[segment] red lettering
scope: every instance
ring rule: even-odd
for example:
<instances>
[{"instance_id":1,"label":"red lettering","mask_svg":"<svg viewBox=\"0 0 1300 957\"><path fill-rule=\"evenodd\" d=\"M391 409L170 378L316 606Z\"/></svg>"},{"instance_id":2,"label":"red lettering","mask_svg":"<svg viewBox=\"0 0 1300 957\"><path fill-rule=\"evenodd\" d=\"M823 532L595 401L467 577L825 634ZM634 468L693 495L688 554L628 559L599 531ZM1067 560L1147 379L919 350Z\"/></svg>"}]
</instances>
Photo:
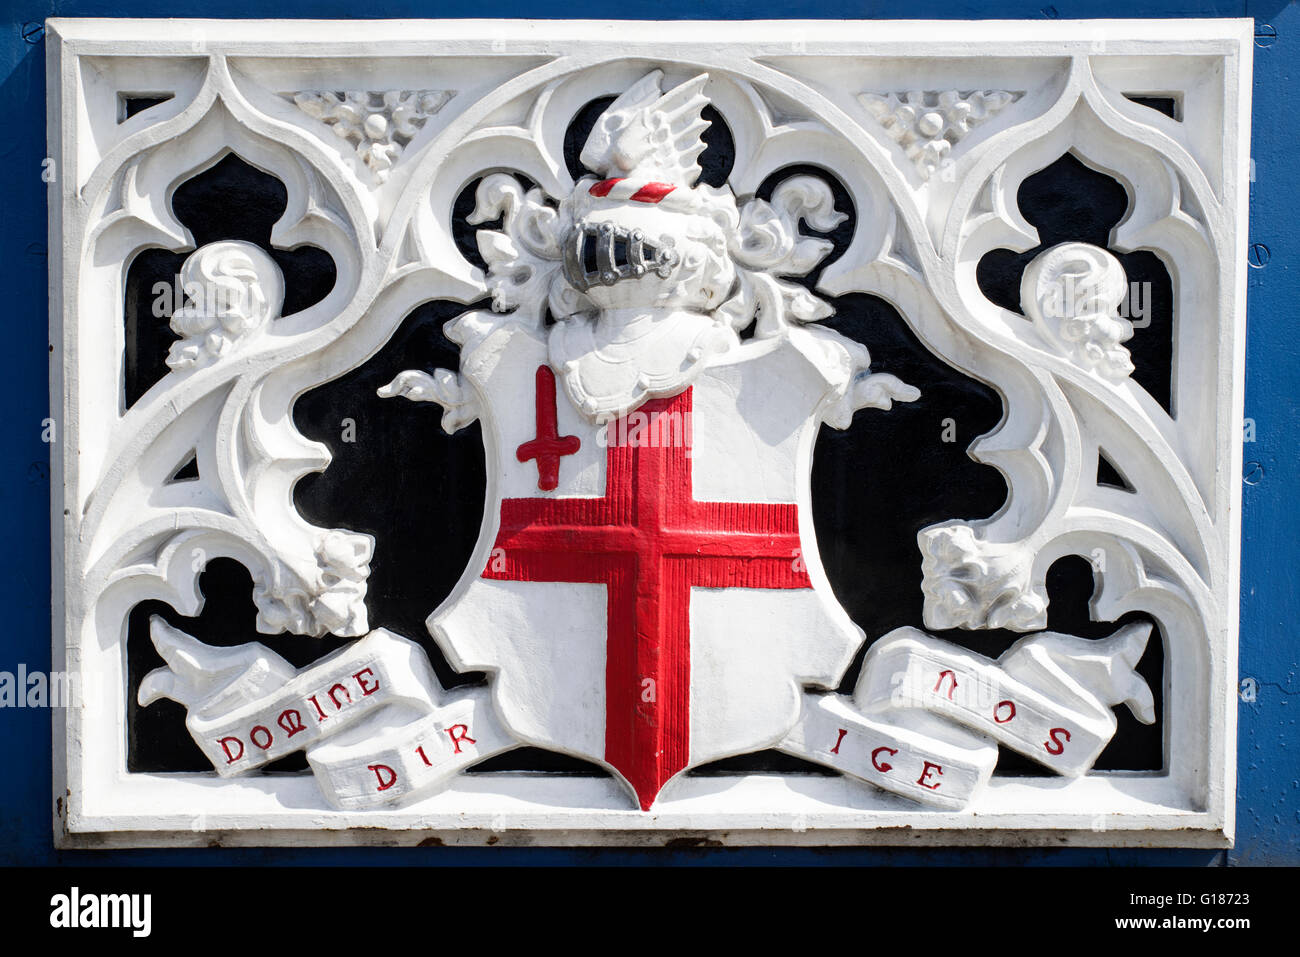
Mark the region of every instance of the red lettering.
<instances>
[{"instance_id":1,"label":"red lettering","mask_svg":"<svg viewBox=\"0 0 1300 957\"><path fill-rule=\"evenodd\" d=\"M947 695L949 700L952 700L954 692L958 683L954 672L950 670L945 670L940 673L934 689L934 693L939 693L945 678L951 679L951 683Z\"/></svg>"},{"instance_id":2,"label":"red lettering","mask_svg":"<svg viewBox=\"0 0 1300 957\"><path fill-rule=\"evenodd\" d=\"M262 750L268 749L271 745L273 741L273 736L269 729L264 726L255 726L250 732L250 739L255 746ZM261 743L258 739L259 732L265 736L265 744Z\"/></svg>"},{"instance_id":3,"label":"red lettering","mask_svg":"<svg viewBox=\"0 0 1300 957\"><path fill-rule=\"evenodd\" d=\"M1000 723L1007 723L1015 717L1016 713L1016 708L1014 703L1009 700L1004 700L996 704L993 715L995 722ZM1004 717L999 713L1005 708L1008 710Z\"/></svg>"},{"instance_id":4,"label":"red lettering","mask_svg":"<svg viewBox=\"0 0 1300 957\"><path fill-rule=\"evenodd\" d=\"M337 683L328 690L329 696L337 710L342 708L337 699L336 692L342 691L349 705L352 700L349 693L344 685Z\"/></svg>"},{"instance_id":5,"label":"red lettering","mask_svg":"<svg viewBox=\"0 0 1300 957\"><path fill-rule=\"evenodd\" d=\"M943 771L942 767L929 761L925 761L922 774L916 783L921 786L931 790L937 790L940 786L942 782L937 782L933 784L926 783L932 772L942 777Z\"/></svg>"},{"instance_id":6,"label":"red lettering","mask_svg":"<svg viewBox=\"0 0 1300 957\"><path fill-rule=\"evenodd\" d=\"M287 709L279 715L277 722L290 738L300 732L306 730L305 725L303 724L300 712L295 709Z\"/></svg>"},{"instance_id":7,"label":"red lettering","mask_svg":"<svg viewBox=\"0 0 1300 957\"><path fill-rule=\"evenodd\" d=\"M879 760L878 755L882 752L888 752L891 757L897 754L897 749L881 746L872 751L871 756L871 760L873 767L880 772L885 773L891 771L893 766Z\"/></svg>"},{"instance_id":8,"label":"red lettering","mask_svg":"<svg viewBox=\"0 0 1300 957\"><path fill-rule=\"evenodd\" d=\"M389 766L382 764L367 765L369 770L373 771L376 775L378 783L377 790L382 791L389 789L396 783L397 777L396 772ZM384 778L387 773L387 779Z\"/></svg>"},{"instance_id":9,"label":"red lettering","mask_svg":"<svg viewBox=\"0 0 1300 957\"><path fill-rule=\"evenodd\" d=\"M353 677L357 682L362 692L363 696L368 696L379 689L378 681L374 677L373 672L371 668L366 668L354 674ZM364 675L370 675L374 683L368 688L362 677Z\"/></svg>"},{"instance_id":10,"label":"red lettering","mask_svg":"<svg viewBox=\"0 0 1300 957\"><path fill-rule=\"evenodd\" d=\"M1064 749L1064 743L1059 740L1059 736L1063 736L1066 743L1071 739L1070 732L1063 728L1054 728L1049 731L1049 736L1050 740L1044 743L1044 747L1050 754L1059 755L1063 753Z\"/></svg>"},{"instance_id":11,"label":"red lettering","mask_svg":"<svg viewBox=\"0 0 1300 957\"><path fill-rule=\"evenodd\" d=\"M454 747L454 753L461 753L460 742L476 743L476 740L468 736L468 729L467 725L461 724L455 724L447 730ZM460 731L460 736L456 735L458 730Z\"/></svg>"},{"instance_id":12,"label":"red lettering","mask_svg":"<svg viewBox=\"0 0 1300 957\"><path fill-rule=\"evenodd\" d=\"M416 752L421 758L426 766L433 767L432 763L425 754L423 746L419 746L415 749Z\"/></svg>"},{"instance_id":13,"label":"red lettering","mask_svg":"<svg viewBox=\"0 0 1300 957\"><path fill-rule=\"evenodd\" d=\"M220 739L218 743L220 744L228 759L227 763L231 764L240 759L244 753L244 747L242 741L236 737L225 737ZM232 755L228 742L233 742L238 745L238 753Z\"/></svg>"},{"instance_id":14,"label":"red lettering","mask_svg":"<svg viewBox=\"0 0 1300 957\"><path fill-rule=\"evenodd\" d=\"M316 710L318 718L318 723L324 721L327 717L321 708L317 700L315 694L308 699L312 703Z\"/></svg>"},{"instance_id":15,"label":"red lettering","mask_svg":"<svg viewBox=\"0 0 1300 957\"><path fill-rule=\"evenodd\" d=\"M847 733L847 729L842 729L838 729L838 737L835 746L831 749L830 753L835 754L839 753L840 744Z\"/></svg>"}]
</instances>

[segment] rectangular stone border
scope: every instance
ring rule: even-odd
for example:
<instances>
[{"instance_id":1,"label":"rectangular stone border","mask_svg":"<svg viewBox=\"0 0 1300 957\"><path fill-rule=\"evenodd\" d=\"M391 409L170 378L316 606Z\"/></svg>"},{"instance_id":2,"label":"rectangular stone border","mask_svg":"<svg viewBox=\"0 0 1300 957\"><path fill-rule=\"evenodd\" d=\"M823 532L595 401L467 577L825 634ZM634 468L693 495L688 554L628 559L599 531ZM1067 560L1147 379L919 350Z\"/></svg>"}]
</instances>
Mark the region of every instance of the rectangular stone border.
<instances>
[{"instance_id":1,"label":"rectangular stone border","mask_svg":"<svg viewBox=\"0 0 1300 957\"><path fill-rule=\"evenodd\" d=\"M1102 772L1046 793L1003 777L961 814L921 810L903 801L833 779L753 776L733 779L725 812L709 808L706 791L717 789L719 778L693 779L686 808L649 815L621 810L609 792L614 783L597 779L546 780L523 774L492 776L493 794L484 794L471 778L410 808L363 815L284 806L295 790L279 778L274 796L265 778L243 781L237 809L210 801L217 779L201 774L140 775L88 761L68 735L67 714L54 712L54 829L56 845L68 848L220 845L528 844L645 846L678 843L825 845L1035 845L1231 847L1235 804L1237 611L1240 544L1239 495L1232 509L1226 635L1222 653L1232 680L1210 710L1224 719L1211 728L1210 810L1170 810L1174 796L1164 776ZM727 37L758 55L808 55L970 56L975 43L985 56L1065 56L1104 39L1107 55L1193 54L1223 58L1225 93L1226 188L1237 200L1232 414L1238 422L1243 414L1248 188L1252 20L824 22L820 21L652 22L604 21L211 21L54 19L47 22L48 149L61 171L75 168L74 107L84 56L194 56L186 29L201 24L207 48L253 56L353 55L368 46L376 56L427 55L432 43L460 53L544 53L613 41L630 48L672 45L681 57L716 46L717 39L682 42L678 37ZM52 459L53 668L81 676L64 651L69 608L85 600L65 574L63 555L73 525L64 521L70 449L76 447L63 373L63 357L75 347L61 304L76 275L66 267L64 237L75 213L66 202L68 175L50 193L51 409L67 424ZM562 811L536 798L562 785L603 810ZM793 825L772 829L771 815L757 808L785 790ZM1241 472L1242 448L1236 443L1226 464L1232 475ZM470 794L480 804L472 815L457 809ZM827 800L845 807L827 812Z\"/></svg>"}]
</instances>

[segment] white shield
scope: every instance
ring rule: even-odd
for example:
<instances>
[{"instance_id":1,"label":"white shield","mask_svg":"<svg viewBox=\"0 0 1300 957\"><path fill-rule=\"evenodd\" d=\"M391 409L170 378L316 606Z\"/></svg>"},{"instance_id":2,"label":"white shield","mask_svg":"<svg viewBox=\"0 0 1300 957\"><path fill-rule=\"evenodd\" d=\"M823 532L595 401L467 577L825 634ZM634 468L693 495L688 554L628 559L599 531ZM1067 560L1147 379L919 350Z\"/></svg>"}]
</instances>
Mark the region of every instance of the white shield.
<instances>
[{"instance_id":1,"label":"white shield","mask_svg":"<svg viewBox=\"0 0 1300 957\"><path fill-rule=\"evenodd\" d=\"M468 570L451 596L429 619L430 629L456 668L490 671L495 704L507 728L525 742L600 763L625 778L647 808L668 779L691 766L771 746L786 736L799 714L802 686L835 687L864 637L834 599L819 563L809 506L811 453L820 421L815 413L832 394L832 384L790 339L751 341L703 369L692 386L672 397L651 401L607 425L596 425L577 410L549 368L545 341L480 312L459 320L452 334L464 342L462 374L479 391L490 478L483 531ZM561 439L555 488L545 489L548 462L521 456L548 431ZM545 424L553 404L555 430Z\"/></svg>"}]
</instances>

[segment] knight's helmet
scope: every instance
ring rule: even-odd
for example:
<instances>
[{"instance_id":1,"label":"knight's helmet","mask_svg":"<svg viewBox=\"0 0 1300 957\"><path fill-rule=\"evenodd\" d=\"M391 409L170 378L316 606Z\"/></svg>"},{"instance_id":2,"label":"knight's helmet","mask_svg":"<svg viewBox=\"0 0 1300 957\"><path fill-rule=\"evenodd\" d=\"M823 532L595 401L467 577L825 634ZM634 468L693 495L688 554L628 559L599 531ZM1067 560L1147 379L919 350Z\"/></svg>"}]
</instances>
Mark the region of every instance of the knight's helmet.
<instances>
[{"instance_id":1,"label":"knight's helmet","mask_svg":"<svg viewBox=\"0 0 1300 957\"><path fill-rule=\"evenodd\" d=\"M726 300L737 276L727 246L740 221L732 192L696 184L702 172L697 160L706 147L700 136L709 126L700 114L709 101L701 92L709 77L704 73L662 94L662 71L654 70L626 91L599 117L579 157L585 166L601 175L584 177L564 203L565 219L572 224L564 238L564 275L567 282L600 309L650 308L710 313Z\"/></svg>"}]
</instances>

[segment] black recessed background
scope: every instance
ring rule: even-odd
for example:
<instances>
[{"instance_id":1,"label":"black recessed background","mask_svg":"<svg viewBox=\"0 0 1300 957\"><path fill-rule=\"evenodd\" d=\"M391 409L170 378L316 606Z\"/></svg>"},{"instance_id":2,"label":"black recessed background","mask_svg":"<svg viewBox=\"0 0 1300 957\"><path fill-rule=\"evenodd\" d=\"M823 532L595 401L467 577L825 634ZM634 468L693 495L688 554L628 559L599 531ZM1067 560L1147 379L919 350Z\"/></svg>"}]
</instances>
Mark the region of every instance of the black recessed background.
<instances>
[{"instance_id":1,"label":"black recessed background","mask_svg":"<svg viewBox=\"0 0 1300 957\"><path fill-rule=\"evenodd\" d=\"M301 479L293 496L299 511L312 524L368 532L377 538L367 598L371 627L386 627L421 644L446 688L483 683L482 673L456 674L427 633L423 622L460 579L480 529L485 482L481 436L477 423L450 437L441 430L438 405L377 397L374 391L404 369L457 368L457 349L443 334L443 324L476 306L431 301L412 311L381 350L358 369L306 393L294 406L295 423L304 434L329 446L334 458L326 471ZM923 627L917 531L938 521L989 517L1002 506L1008 490L999 472L968 457L969 443L998 424L1003 410L993 389L952 369L926 350L896 310L878 297L854 294L832 300L836 313L824 324L868 346L874 371L889 372L921 389L922 398L887 411L863 410L846 432L823 428L816 447L813 472L813 515L824 565L838 599L872 640L903 624ZM147 615L157 612L208 643L229 645L257 639L301 665L339 646L341 640L256 635L248 573L231 561L212 561L200 582L208 601L202 617L184 620L158 603L145 603L131 614L129 644L131 696L145 671L160 664L147 639ZM1106 244L1110 230L1123 215L1128 201L1120 185L1068 156L1026 181L1020 193L1021 210L1039 230L1044 247L1071 239ZM168 701L145 709L130 708L132 770L198 770L208 766L183 730L184 709ZM1059 560L1048 573L1049 628L1091 638L1107 636L1137 614L1109 624L1090 621L1093 569L1083 558ZM1162 767L1161 726L1143 727L1121 709L1117 735L1096 766L1100 769L1156 770ZM1163 309L1130 343L1141 374L1168 401L1169 298ZM1037 250L1023 255L997 250L980 263L980 287L995 302L1017 310L1019 275ZM529 770L600 775L598 766L538 749L518 749L483 763L476 771ZM741 773L746 771L830 773L801 760L769 751L727 759L695 770L693 774ZM733 162L731 139L715 113L703 161L707 181L718 186ZM938 635L985 655L997 656L1023 635L1015 632L950 630ZM575 177L583 174L576 155L608 97L584 107L566 135L566 159ZM453 215L456 242L466 258L480 266L473 231L464 220L473 207L473 182L457 198ZM757 195L767 199L781 180L798 173L819 175L831 185L839 210L854 213L843 185L814 165L785 168L763 184ZM1163 646L1157 634L1139 666L1162 706ZM1168 283L1168 274L1136 254L1121 258L1130 275ZM997 774L1045 774L1038 764L1004 751ZM831 233L830 263L847 249L856 225L854 216ZM290 288L314 288L322 297L333 282L332 267L327 276L290 278ZM860 653L839 688L851 691L863 658ZM232 238L215 219L204 225L207 238ZM279 771L303 767L297 755L279 763ZM138 323L128 326L128 341L141 336Z\"/></svg>"},{"instance_id":2,"label":"black recessed background","mask_svg":"<svg viewBox=\"0 0 1300 957\"><path fill-rule=\"evenodd\" d=\"M132 96L119 94L120 110L120 123L152 107L171 100L174 95L170 93L152 95L140 95Z\"/></svg>"},{"instance_id":3,"label":"black recessed background","mask_svg":"<svg viewBox=\"0 0 1300 957\"><path fill-rule=\"evenodd\" d=\"M479 532L486 484L480 428L477 422L450 436L441 429L442 408L436 404L379 398L375 391L405 369L457 368L458 352L442 331L443 323L467 311L464 305L434 301L418 308L405 320L384 348L360 368L303 396L295 406L295 422L307 437L329 445L333 458L329 469L303 478L295 488L295 504L308 522L325 527L343 527L377 537L366 598L372 627L385 627L421 643L446 688L484 681L482 673L456 675L428 635L424 620L451 590L466 566ZM345 432L356 439L344 442Z\"/></svg>"},{"instance_id":4,"label":"black recessed background","mask_svg":"<svg viewBox=\"0 0 1300 957\"><path fill-rule=\"evenodd\" d=\"M1157 111L1175 120L1181 120L1180 104L1178 99L1171 96L1125 94L1126 98L1135 103Z\"/></svg>"},{"instance_id":5,"label":"black recessed background","mask_svg":"<svg viewBox=\"0 0 1300 957\"><path fill-rule=\"evenodd\" d=\"M1097 484L1130 491L1134 491L1118 470L1103 452L1099 452L1098 458L1096 480Z\"/></svg>"},{"instance_id":6,"label":"black recessed background","mask_svg":"<svg viewBox=\"0 0 1300 957\"><path fill-rule=\"evenodd\" d=\"M173 474L167 482L172 483L200 478L197 465L197 457L192 454Z\"/></svg>"}]
</instances>

